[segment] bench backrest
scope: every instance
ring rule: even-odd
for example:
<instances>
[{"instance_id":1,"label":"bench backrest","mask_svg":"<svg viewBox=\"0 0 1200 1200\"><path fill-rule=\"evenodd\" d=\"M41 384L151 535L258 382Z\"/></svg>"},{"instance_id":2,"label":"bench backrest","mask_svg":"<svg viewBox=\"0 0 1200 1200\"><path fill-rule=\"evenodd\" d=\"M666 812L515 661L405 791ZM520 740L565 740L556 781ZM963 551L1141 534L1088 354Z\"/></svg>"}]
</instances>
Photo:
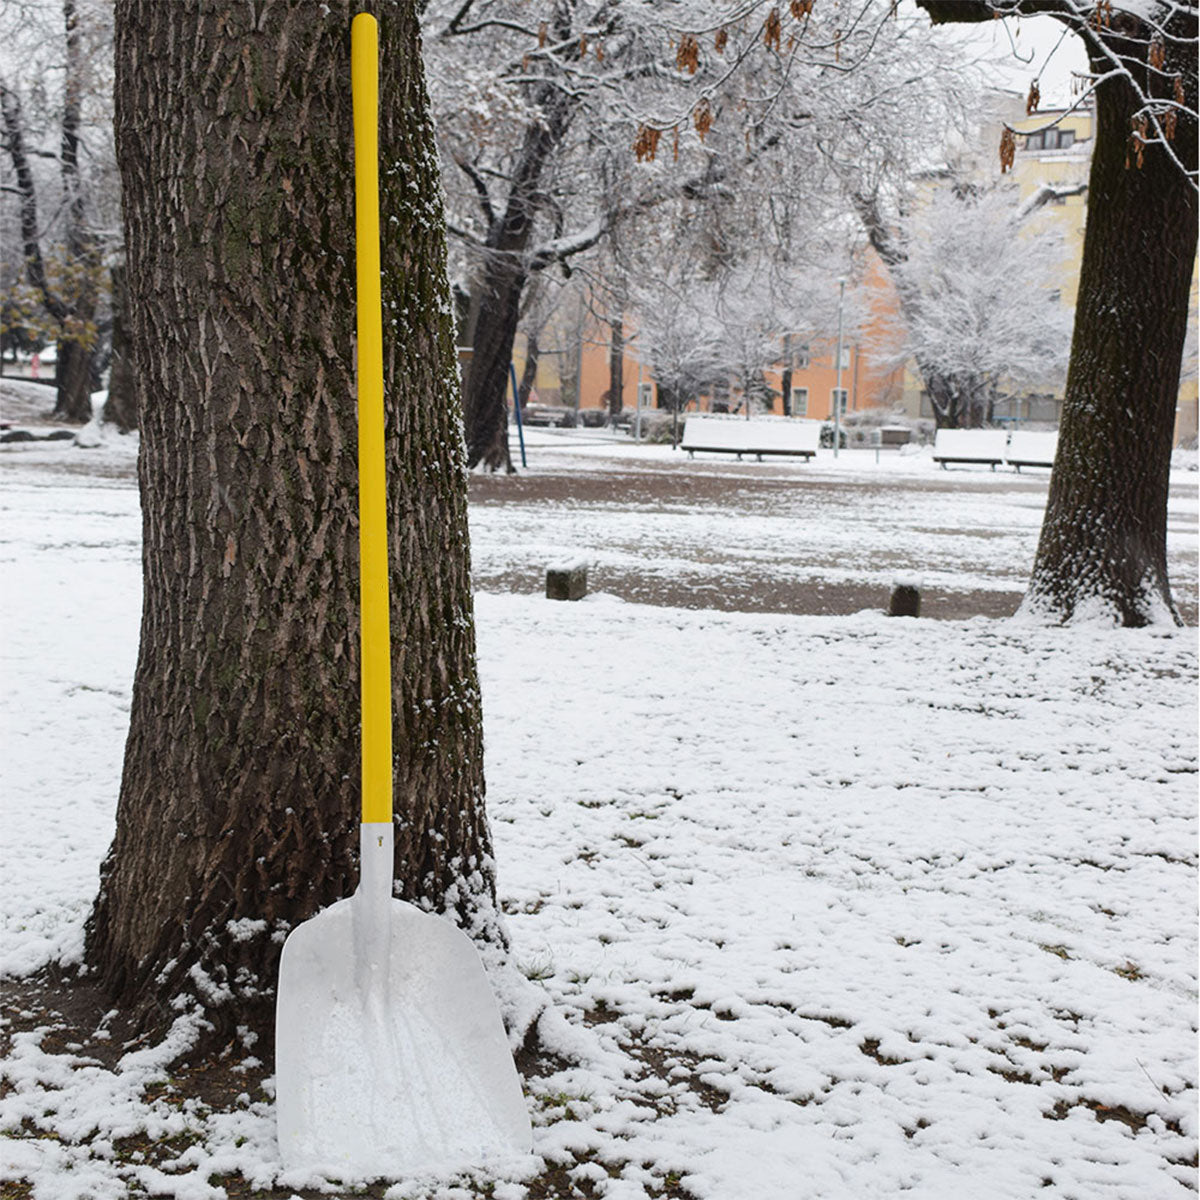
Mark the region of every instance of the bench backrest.
<instances>
[{"instance_id":1,"label":"bench backrest","mask_svg":"<svg viewBox=\"0 0 1200 1200\"><path fill-rule=\"evenodd\" d=\"M774 452L815 452L820 446L821 421L794 418L769 421L750 421L749 442L751 451Z\"/></svg>"},{"instance_id":2,"label":"bench backrest","mask_svg":"<svg viewBox=\"0 0 1200 1200\"><path fill-rule=\"evenodd\" d=\"M745 451L748 447L747 427L750 423L745 418L690 415L686 418L682 442L684 450L704 449Z\"/></svg>"},{"instance_id":3,"label":"bench backrest","mask_svg":"<svg viewBox=\"0 0 1200 1200\"><path fill-rule=\"evenodd\" d=\"M1004 461L1008 434L1002 430L972 429L939 429L935 436L934 457L954 458L966 461L995 462Z\"/></svg>"},{"instance_id":4,"label":"bench backrest","mask_svg":"<svg viewBox=\"0 0 1200 1200\"><path fill-rule=\"evenodd\" d=\"M1026 431L1018 430L1011 433L1006 458L1011 461L1038 465L1053 466L1057 445L1058 433L1053 431Z\"/></svg>"},{"instance_id":5,"label":"bench backrest","mask_svg":"<svg viewBox=\"0 0 1200 1200\"><path fill-rule=\"evenodd\" d=\"M767 420L717 416L693 415L686 418L682 443L684 450L722 450L746 453L792 451L816 451L819 446L821 422L794 418Z\"/></svg>"}]
</instances>

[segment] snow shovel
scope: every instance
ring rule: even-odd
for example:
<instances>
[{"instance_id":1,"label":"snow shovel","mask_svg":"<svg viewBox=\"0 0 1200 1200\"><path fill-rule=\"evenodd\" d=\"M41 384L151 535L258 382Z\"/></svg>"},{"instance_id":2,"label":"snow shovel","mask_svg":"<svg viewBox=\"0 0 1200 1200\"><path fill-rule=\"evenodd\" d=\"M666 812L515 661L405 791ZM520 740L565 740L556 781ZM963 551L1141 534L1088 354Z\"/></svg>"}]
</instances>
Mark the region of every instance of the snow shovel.
<instances>
[{"instance_id":1,"label":"snow shovel","mask_svg":"<svg viewBox=\"0 0 1200 1200\"><path fill-rule=\"evenodd\" d=\"M352 75L355 139L358 330L359 481L362 696L362 763L361 870L358 890L292 930L282 952L276 1012L276 1103L279 1148L286 1167L314 1167L361 1177L397 1176L425 1170L442 1172L525 1154L531 1149L531 1127L502 1021L480 959L468 938L450 922L392 898L393 854L390 650L387 555L378 198L378 36L375 18L361 13L352 22Z\"/></svg>"}]
</instances>

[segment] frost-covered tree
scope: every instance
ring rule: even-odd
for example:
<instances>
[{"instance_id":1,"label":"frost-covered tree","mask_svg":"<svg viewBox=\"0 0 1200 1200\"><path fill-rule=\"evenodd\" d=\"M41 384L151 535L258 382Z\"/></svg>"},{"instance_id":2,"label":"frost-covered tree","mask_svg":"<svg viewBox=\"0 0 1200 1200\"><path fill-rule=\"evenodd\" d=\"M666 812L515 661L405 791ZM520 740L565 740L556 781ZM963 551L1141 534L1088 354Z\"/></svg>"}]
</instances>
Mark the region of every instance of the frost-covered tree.
<instances>
[{"instance_id":1,"label":"frost-covered tree","mask_svg":"<svg viewBox=\"0 0 1200 1200\"><path fill-rule=\"evenodd\" d=\"M932 119L928 93L958 76L955 62L932 50L927 24L899 14L889 0L864 0L838 6L746 0L648 5L622 0L569 3L563 0L433 0L426 19L426 51L433 68L443 155L451 164L450 225L468 249L469 313L465 332L473 353L465 392L471 461L501 467L507 460L503 389L521 291L534 272L566 264L622 226L627 243L640 216L678 198L726 197L730 231L749 206L771 214L778 245L798 244L830 197L822 159L846 144L845 130L853 127L857 146L874 140L880 126Z\"/></svg>"},{"instance_id":2,"label":"frost-covered tree","mask_svg":"<svg viewBox=\"0 0 1200 1200\"><path fill-rule=\"evenodd\" d=\"M997 15L1049 13L1082 39L1092 68L1088 86L1096 108L1095 137L1088 187L1088 213L1067 384L1049 499L1024 611L1051 621L1100 618L1131 626L1178 619L1171 597L1166 560L1166 532L1170 455L1197 242L1197 53L1200 37L1197 3L1187 0L917 0L936 22L989 21Z\"/></svg>"},{"instance_id":3,"label":"frost-covered tree","mask_svg":"<svg viewBox=\"0 0 1200 1200\"><path fill-rule=\"evenodd\" d=\"M357 874L359 786L354 230L349 28L354 10L372 9L381 21L381 223L391 234L382 247L393 698L397 895L455 915L479 938L503 940L495 912L489 837L483 806L481 722L467 548L466 481L437 164L419 55L415 0L277 0L252 7L122 0L116 6L117 142L124 189L132 343L142 427L139 467L144 527L144 600L140 645L115 833L86 935L87 967L148 1030L170 1019L178 1004L198 1003L219 1034L244 1026L268 1032L279 951L286 930L352 890Z\"/></svg>"},{"instance_id":4,"label":"frost-covered tree","mask_svg":"<svg viewBox=\"0 0 1200 1200\"><path fill-rule=\"evenodd\" d=\"M938 427L978 427L991 421L994 402L1003 393L1062 389L1071 335L1072 313L1056 292L1066 248L1054 231L1030 232L1015 187L971 185L955 179L939 179L893 234L898 252L892 264L891 278L901 305L896 329L904 353L917 361L924 377L938 384L929 394Z\"/></svg>"},{"instance_id":5,"label":"frost-covered tree","mask_svg":"<svg viewBox=\"0 0 1200 1200\"><path fill-rule=\"evenodd\" d=\"M105 247L115 233L116 209L115 165L111 147L110 24L104 7L86 0L62 0L60 5L17 3L7 6L0 24L0 140L8 171L0 187L16 207L16 221L4 224L3 258L12 271L4 281L7 321L24 325L57 342L55 415L65 420L85 422L91 414L90 395L98 380Z\"/></svg>"}]
</instances>

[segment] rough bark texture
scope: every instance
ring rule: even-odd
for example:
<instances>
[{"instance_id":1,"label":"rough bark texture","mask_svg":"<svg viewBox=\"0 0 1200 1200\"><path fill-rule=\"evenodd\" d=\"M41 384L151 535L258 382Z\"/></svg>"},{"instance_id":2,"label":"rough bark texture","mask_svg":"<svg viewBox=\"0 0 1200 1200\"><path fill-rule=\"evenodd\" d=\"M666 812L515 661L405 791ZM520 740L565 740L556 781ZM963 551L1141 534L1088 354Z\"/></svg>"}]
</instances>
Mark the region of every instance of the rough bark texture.
<instances>
[{"instance_id":1,"label":"rough bark texture","mask_svg":"<svg viewBox=\"0 0 1200 1200\"><path fill-rule=\"evenodd\" d=\"M1164 69L1153 77L1146 64L1154 28L1115 4L1112 18L1086 27L1076 12L1041 0L1011 6L1024 12L1050 11L1084 34L1095 73L1109 75L1096 89L1096 131L1088 191L1088 212L1069 372L1050 493L1024 612L1058 622L1102 617L1130 627L1178 618L1170 594L1166 562L1166 533L1169 469L1191 280L1197 248L1197 192L1183 172L1197 169L1197 129L1194 117L1181 116L1172 145L1181 163L1173 163L1162 145L1146 146L1140 169L1130 146L1131 120L1141 106L1127 76L1113 73L1115 55L1149 95L1170 97L1177 72L1191 113L1197 105L1197 8L1158 6L1157 13L1172 12L1166 30ZM918 0L935 21L973 21L991 18L992 4Z\"/></svg>"},{"instance_id":2,"label":"rough bark texture","mask_svg":"<svg viewBox=\"0 0 1200 1200\"><path fill-rule=\"evenodd\" d=\"M86 961L121 1005L134 1009L147 1030L162 1027L181 993L197 999L220 1034L242 1024L268 1034L278 957L284 932L356 886L359 809L358 646L353 201L349 28L353 11L368 7L381 18L381 206L393 656L397 895L436 909L453 910L474 936L500 940L483 797L481 729L467 545L465 472L440 191L419 57L415 3L261 0L255 7L121 0L116 5L117 137L124 192L131 338L142 432L139 467L144 523L143 623L116 830L87 932Z\"/></svg>"},{"instance_id":3,"label":"rough bark texture","mask_svg":"<svg viewBox=\"0 0 1200 1200\"><path fill-rule=\"evenodd\" d=\"M122 264L112 268L112 329L111 338L112 350L107 401L104 407L103 418L106 423L114 424L122 435L138 428L137 404L134 388L134 376L125 309L127 302L126 267Z\"/></svg>"}]
</instances>

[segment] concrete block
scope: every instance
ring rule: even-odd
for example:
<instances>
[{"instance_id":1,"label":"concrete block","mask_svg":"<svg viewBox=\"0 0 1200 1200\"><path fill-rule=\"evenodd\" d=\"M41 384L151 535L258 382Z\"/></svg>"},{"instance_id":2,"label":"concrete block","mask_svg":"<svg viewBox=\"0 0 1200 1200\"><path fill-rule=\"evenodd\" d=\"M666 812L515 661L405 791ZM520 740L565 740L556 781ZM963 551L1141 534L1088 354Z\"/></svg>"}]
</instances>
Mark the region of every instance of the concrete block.
<instances>
[{"instance_id":1,"label":"concrete block","mask_svg":"<svg viewBox=\"0 0 1200 1200\"><path fill-rule=\"evenodd\" d=\"M546 597L555 600L579 600L587 594L587 566L584 561L547 567L546 578Z\"/></svg>"}]
</instances>

